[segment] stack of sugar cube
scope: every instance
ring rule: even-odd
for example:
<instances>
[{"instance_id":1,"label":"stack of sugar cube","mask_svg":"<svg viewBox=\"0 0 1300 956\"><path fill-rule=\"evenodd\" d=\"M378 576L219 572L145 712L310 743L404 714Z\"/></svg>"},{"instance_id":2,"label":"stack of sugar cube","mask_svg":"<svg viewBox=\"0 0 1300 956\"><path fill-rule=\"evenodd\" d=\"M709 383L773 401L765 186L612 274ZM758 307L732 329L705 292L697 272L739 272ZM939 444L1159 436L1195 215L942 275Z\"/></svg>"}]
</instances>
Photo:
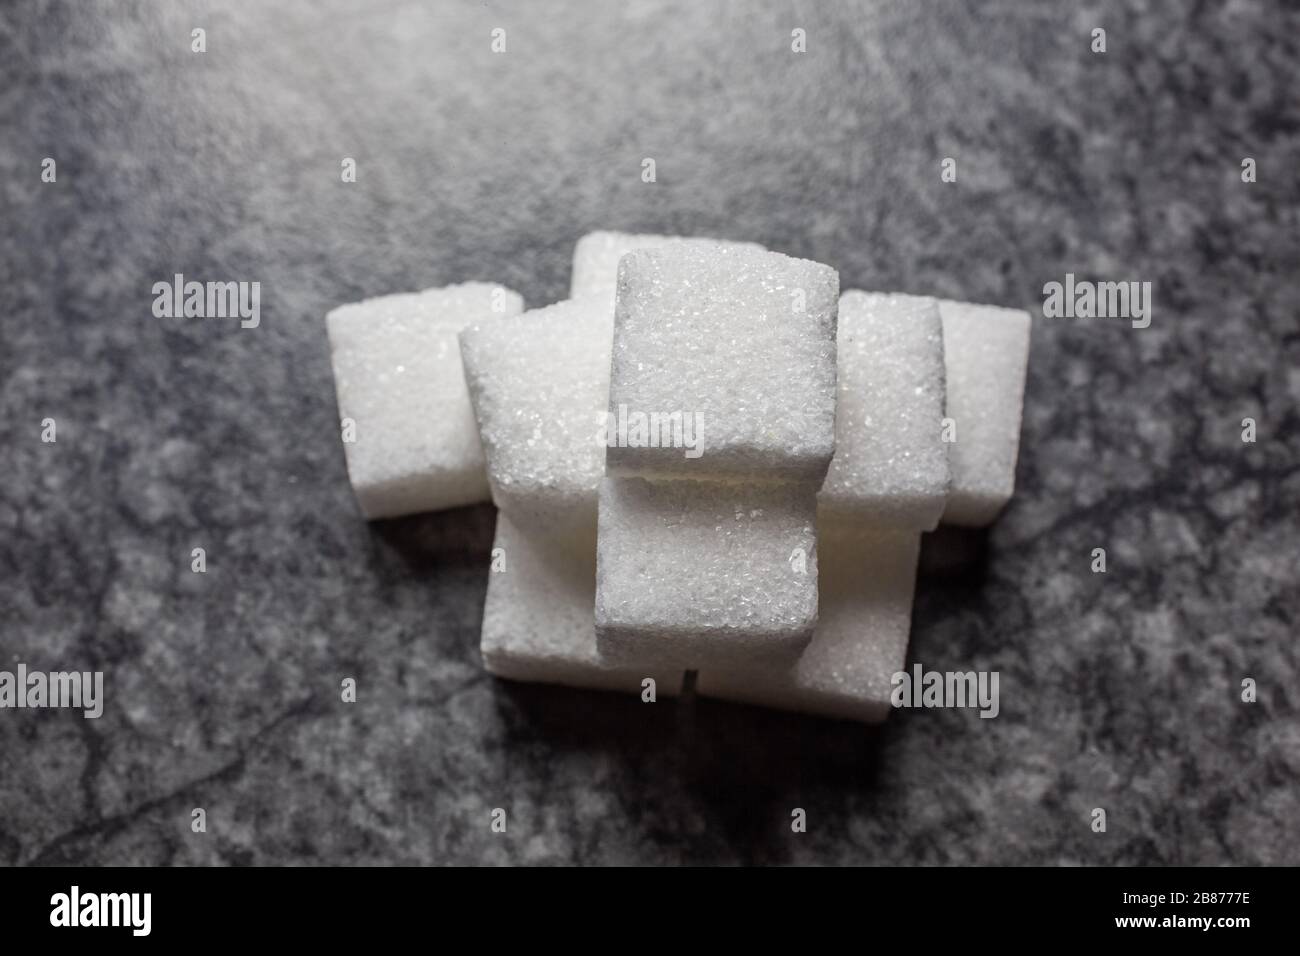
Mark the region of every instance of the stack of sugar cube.
<instances>
[{"instance_id":1,"label":"stack of sugar cube","mask_svg":"<svg viewBox=\"0 0 1300 956\"><path fill-rule=\"evenodd\" d=\"M912 296L840 290L835 269L742 242L594 232L575 248L570 299L526 312L519 297L503 287L477 283L375 299L334 310L328 323L349 475L364 514L374 519L492 499L499 511L480 643L486 668L500 677L635 692L675 693L692 669L701 695L874 722L888 714L891 676L905 666L920 535L943 522L975 527L991 524L1013 491L1030 321L1026 312Z\"/></svg>"},{"instance_id":2,"label":"stack of sugar cube","mask_svg":"<svg viewBox=\"0 0 1300 956\"><path fill-rule=\"evenodd\" d=\"M764 250L676 246L635 251L620 260L608 401L610 423L618 428L606 452L606 478L601 484L595 614L597 641L602 656L636 665L666 659L688 669L792 665L807 646L817 620L816 497L834 451L838 274L830 267Z\"/></svg>"}]
</instances>

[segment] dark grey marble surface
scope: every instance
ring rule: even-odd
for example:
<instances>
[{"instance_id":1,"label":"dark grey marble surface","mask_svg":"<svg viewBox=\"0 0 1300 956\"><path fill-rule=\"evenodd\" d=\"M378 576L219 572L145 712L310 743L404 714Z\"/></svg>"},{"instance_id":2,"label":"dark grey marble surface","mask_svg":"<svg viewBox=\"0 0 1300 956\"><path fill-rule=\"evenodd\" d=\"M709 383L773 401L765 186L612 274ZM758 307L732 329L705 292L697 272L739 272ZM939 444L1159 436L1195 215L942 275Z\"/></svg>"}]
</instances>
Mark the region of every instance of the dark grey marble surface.
<instances>
[{"instance_id":1,"label":"dark grey marble surface","mask_svg":"<svg viewBox=\"0 0 1300 956\"><path fill-rule=\"evenodd\" d=\"M0 9L0 333L0 663L104 669L109 703L97 722L64 712L0 711L0 863L1300 863L1298 303L1300 12L1286 3L804 4L40 3L21 0ZM931 541L916 603L911 658L933 669L999 669L1001 717L959 711L899 712L880 730L702 701L661 702L498 682L482 673L476 646L493 520L490 506L367 526L345 480L322 315L337 303L480 276L509 284L537 306L564 296L573 241L594 227L732 236L837 265L845 286L931 292L1040 310L1042 284L1065 275L1154 282L1153 325L1039 319L1034 330L1017 497L999 524L955 562ZM173 275L262 282L262 326L153 318L151 285ZM488 812L509 808L508 834L489 833ZM341 157L358 159L359 182L340 183ZM338 700L343 677L360 681L358 704ZM508 53L489 53L492 27L507 28ZM942 157L958 160L958 184L939 182ZM808 54L789 53L792 28L808 30ZM1092 548L1108 549L1109 572L1089 572ZM1093 27L1109 31L1105 55L1088 51ZM207 549L209 573L190 573L193 547ZM191 808L206 808L208 833L190 833ZM1107 808L1108 833L1089 830L1091 808ZM189 52L194 26L207 29L208 53ZM794 806L808 810L808 833L790 833ZM658 183L639 181L644 156L657 159ZM1244 156L1258 160L1258 183L1240 182ZM1258 681L1257 703L1239 701L1242 677ZM56 184L39 180L44 156L58 160ZM57 444L39 441L44 417L57 419ZM1245 416L1258 420L1258 442L1239 440Z\"/></svg>"}]
</instances>

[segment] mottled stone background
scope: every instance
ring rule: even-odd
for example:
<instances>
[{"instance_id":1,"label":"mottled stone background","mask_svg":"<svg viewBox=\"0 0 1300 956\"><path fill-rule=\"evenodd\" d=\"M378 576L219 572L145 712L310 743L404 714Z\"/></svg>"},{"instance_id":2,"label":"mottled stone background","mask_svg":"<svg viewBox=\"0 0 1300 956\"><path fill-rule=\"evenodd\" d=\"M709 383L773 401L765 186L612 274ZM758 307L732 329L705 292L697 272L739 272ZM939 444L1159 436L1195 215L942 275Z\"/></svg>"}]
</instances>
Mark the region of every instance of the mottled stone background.
<instances>
[{"instance_id":1,"label":"mottled stone background","mask_svg":"<svg viewBox=\"0 0 1300 956\"><path fill-rule=\"evenodd\" d=\"M0 9L0 450L0 666L104 669L110 700L98 722L65 712L0 711L0 863L1300 863L1299 511L1300 11L1285 3L686 3L18 3ZM675 703L502 683L483 674L476 646L494 516L490 506L367 526L351 499L340 444L322 315L336 303L478 277L507 283L537 306L565 296L574 240L595 227L730 236L837 265L845 286L926 292L1041 310L1042 284L1065 275L1153 282L1154 323L1140 332L1119 321L1036 320L1016 500L986 540L955 540L961 560L928 543L910 656L931 669L999 669L1002 713L900 712L878 730L697 700ZM173 275L262 282L262 326L153 318L151 284ZM509 809L508 834L489 833L489 809ZM339 702L342 677L359 679L359 703ZM508 54L489 53L492 27L508 29ZM359 182L340 183L341 157L358 159ZM959 183L939 182L942 157L958 160ZM191 548L207 548L208 574L190 573ZM1089 573L1092 548L1108 549L1109 572ZM209 833L190 833L191 808L207 809ZM208 53L189 52L192 27L207 29ZM659 183L640 182L642 157L657 159ZM789 832L794 806L808 810L809 832ZM807 29L808 53L789 52L792 28ZM1258 681L1258 703L1239 701L1242 677ZM43 157L57 158L57 184L40 183ZM1105 55L1088 50L1095 26L1109 31ZM58 420L57 444L39 441L44 417ZM1096 806L1108 809L1108 833L1088 828ZM1245 156L1258 160L1258 183L1240 181ZM1245 416L1258 420L1258 443L1240 441Z\"/></svg>"}]
</instances>

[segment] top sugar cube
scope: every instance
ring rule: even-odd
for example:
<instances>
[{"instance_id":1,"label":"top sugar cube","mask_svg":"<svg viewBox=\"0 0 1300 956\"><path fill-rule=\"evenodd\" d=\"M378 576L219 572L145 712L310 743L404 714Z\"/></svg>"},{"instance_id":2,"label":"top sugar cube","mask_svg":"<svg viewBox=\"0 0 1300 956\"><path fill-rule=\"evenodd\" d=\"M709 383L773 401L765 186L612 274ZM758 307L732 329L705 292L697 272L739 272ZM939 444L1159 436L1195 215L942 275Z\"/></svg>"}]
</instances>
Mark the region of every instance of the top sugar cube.
<instances>
[{"instance_id":1,"label":"top sugar cube","mask_svg":"<svg viewBox=\"0 0 1300 956\"><path fill-rule=\"evenodd\" d=\"M630 253L620 263L611 371L607 473L627 476L822 482L834 451L838 273L829 266L761 250L681 244Z\"/></svg>"}]
</instances>

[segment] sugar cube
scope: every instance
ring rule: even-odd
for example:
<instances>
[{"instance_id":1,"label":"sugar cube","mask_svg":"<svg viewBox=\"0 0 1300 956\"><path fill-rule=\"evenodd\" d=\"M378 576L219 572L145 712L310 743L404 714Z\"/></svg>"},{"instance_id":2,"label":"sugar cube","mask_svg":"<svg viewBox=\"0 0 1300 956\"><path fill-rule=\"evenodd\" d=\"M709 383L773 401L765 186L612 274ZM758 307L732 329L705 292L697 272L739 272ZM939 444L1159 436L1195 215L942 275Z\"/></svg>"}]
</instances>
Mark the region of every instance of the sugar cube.
<instances>
[{"instance_id":1,"label":"sugar cube","mask_svg":"<svg viewBox=\"0 0 1300 956\"><path fill-rule=\"evenodd\" d=\"M571 279L571 298L593 296L601 298L612 309L615 301L619 260L626 254L636 250L683 242L703 245L742 247L760 250L764 247L754 243L746 243L700 237L683 237L649 234L633 234L605 231L599 231L583 236L575 246Z\"/></svg>"},{"instance_id":2,"label":"sugar cube","mask_svg":"<svg viewBox=\"0 0 1300 956\"><path fill-rule=\"evenodd\" d=\"M695 686L700 695L813 714L871 722L884 721L890 710L891 679L905 666L920 535L916 532L878 530L858 523L819 519L819 571L820 609L814 638L793 667L757 667L745 665L701 669Z\"/></svg>"},{"instance_id":3,"label":"sugar cube","mask_svg":"<svg viewBox=\"0 0 1300 956\"><path fill-rule=\"evenodd\" d=\"M949 447L951 490L943 518L944 523L976 527L990 525L1013 494L1029 347L1030 315L1022 310L940 300L939 305L943 328L947 395L946 413L956 434Z\"/></svg>"},{"instance_id":4,"label":"sugar cube","mask_svg":"<svg viewBox=\"0 0 1300 956\"><path fill-rule=\"evenodd\" d=\"M840 297L837 339L839 398L835 422L836 449L818 500L819 509L829 517L906 530L932 530L938 523L946 504L949 482L948 445L942 439L945 387L942 326L936 300L924 297L851 291Z\"/></svg>"},{"instance_id":5,"label":"sugar cube","mask_svg":"<svg viewBox=\"0 0 1300 956\"><path fill-rule=\"evenodd\" d=\"M597 652L592 613L595 589L594 544L582 549L568 549L552 535L535 533L515 522L508 513L499 510L482 628L481 649L487 671L504 678L642 693L645 678L654 678L656 695L674 695L681 689L682 670L648 667L621 668L602 662Z\"/></svg>"},{"instance_id":6,"label":"sugar cube","mask_svg":"<svg viewBox=\"0 0 1300 956\"><path fill-rule=\"evenodd\" d=\"M414 293L383 296L335 308L326 317L348 475L362 511L369 520L458 506L488 500L484 458L463 376L457 334L466 324L520 313L524 305L518 293L486 283L472 282Z\"/></svg>"},{"instance_id":7,"label":"sugar cube","mask_svg":"<svg viewBox=\"0 0 1300 956\"><path fill-rule=\"evenodd\" d=\"M613 315L596 299L569 300L514 317L469 327L461 333L461 348L469 389L487 461L488 478L496 505L521 520L548 526L552 533L567 533L577 525L587 525L594 534L598 486L604 471L605 445L601 442L608 390Z\"/></svg>"},{"instance_id":8,"label":"sugar cube","mask_svg":"<svg viewBox=\"0 0 1300 956\"><path fill-rule=\"evenodd\" d=\"M815 525L815 490L812 485L774 482L754 484L681 480L653 481L639 478L605 478L600 489L595 611L597 644L603 657L615 663L653 662L689 668L735 660L792 661L809 642L817 617L817 565Z\"/></svg>"},{"instance_id":9,"label":"sugar cube","mask_svg":"<svg viewBox=\"0 0 1300 956\"><path fill-rule=\"evenodd\" d=\"M834 449L838 273L826 265L759 250L675 244L629 253L620 262L609 398L610 414L620 421L619 434L607 451L607 473L628 476L822 482Z\"/></svg>"}]
</instances>

